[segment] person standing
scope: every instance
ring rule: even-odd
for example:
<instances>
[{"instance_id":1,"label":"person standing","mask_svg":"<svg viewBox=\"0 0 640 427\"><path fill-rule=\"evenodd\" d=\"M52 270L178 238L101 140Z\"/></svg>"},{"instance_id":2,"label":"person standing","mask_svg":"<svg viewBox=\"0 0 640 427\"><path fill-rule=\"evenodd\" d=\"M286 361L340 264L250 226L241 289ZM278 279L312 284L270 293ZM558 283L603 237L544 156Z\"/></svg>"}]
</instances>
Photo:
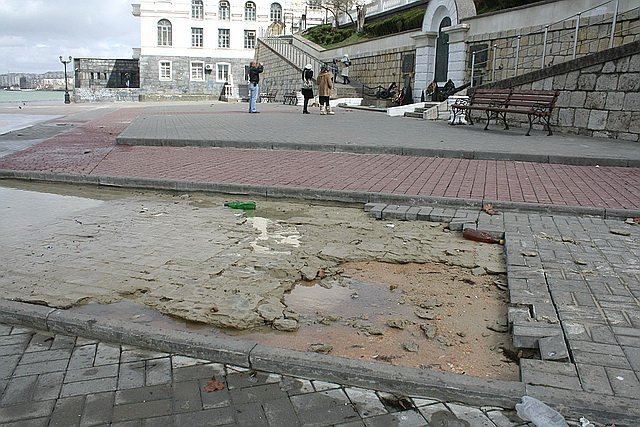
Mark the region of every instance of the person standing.
<instances>
[{"instance_id":1,"label":"person standing","mask_svg":"<svg viewBox=\"0 0 640 427\"><path fill-rule=\"evenodd\" d=\"M351 62L347 54L346 53L342 59L343 67L341 73L341 75L343 79L343 84L350 84L349 72L349 68L351 64Z\"/></svg>"},{"instance_id":2,"label":"person standing","mask_svg":"<svg viewBox=\"0 0 640 427\"><path fill-rule=\"evenodd\" d=\"M333 82L336 83L337 83L337 78L339 70L338 63L337 65L337 60L334 58L332 61L332 62L329 67L330 67L330 70L333 76Z\"/></svg>"},{"instance_id":3,"label":"person standing","mask_svg":"<svg viewBox=\"0 0 640 427\"><path fill-rule=\"evenodd\" d=\"M249 72L249 113L258 113L256 107L257 99L259 91L259 74L263 72L263 64L258 62L254 60L250 63Z\"/></svg>"},{"instance_id":4,"label":"person standing","mask_svg":"<svg viewBox=\"0 0 640 427\"><path fill-rule=\"evenodd\" d=\"M322 64L318 78L318 91L320 107L320 114L323 115L327 114L332 115L334 114L330 107L330 104L329 104L332 86L332 78L327 65L326 64Z\"/></svg>"},{"instance_id":5,"label":"person standing","mask_svg":"<svg viewBox=\"0 0 640 427\"><path fill-rule=\"evenodd\" d=\"M308 107L309 99L313 98L313 84L312 80L313 76L312 64L306 64L302 72L302 78L303 82L301 91L304 98L303 114L310 114Z\"/></svg>"}]
</instances>

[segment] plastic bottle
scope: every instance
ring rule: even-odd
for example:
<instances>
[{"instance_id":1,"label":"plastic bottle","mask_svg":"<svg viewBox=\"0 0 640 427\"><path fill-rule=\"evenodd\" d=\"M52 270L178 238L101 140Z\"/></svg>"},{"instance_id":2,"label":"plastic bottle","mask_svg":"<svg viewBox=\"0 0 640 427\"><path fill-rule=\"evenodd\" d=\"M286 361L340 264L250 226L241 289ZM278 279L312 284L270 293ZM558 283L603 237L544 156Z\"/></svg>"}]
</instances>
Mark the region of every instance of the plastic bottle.
<instances>
[{"instance_id":1,"label":"plastic bottle","mask_svg":"<svg viewBox=\"0 0 640 427\"><path fill-rule=\"evenodd\" d=\"M487 232L469 228L463 229L463 237L466 239L481 242L488 243L504 245L504 240L496 238Z\"/></svg>"},{"instance_id":2,"label":"plastic bottle","mask_svg":"<svg viewBox=\"0 0 640 427\"><path fill-rule=\"evenodd\" d=\"M240 202L242 201L228 201L230 202L225 202L224 205L225 206L235 209L252 210L256 209L256 202L254 201Z\"/></svg>"},{"instance_id":3,"label":"plastic bottle","mask_svg":"<svg viewBox=\"0 0 640 427\"><path fill-rule=\"evenodd\" d=\"M522 402L515 405L517 415L522 419L526 421L531 421L536 427L569 427L562 415L544 403L539 400L529 396L522 396Z\"/></svg>"}]
</instances>

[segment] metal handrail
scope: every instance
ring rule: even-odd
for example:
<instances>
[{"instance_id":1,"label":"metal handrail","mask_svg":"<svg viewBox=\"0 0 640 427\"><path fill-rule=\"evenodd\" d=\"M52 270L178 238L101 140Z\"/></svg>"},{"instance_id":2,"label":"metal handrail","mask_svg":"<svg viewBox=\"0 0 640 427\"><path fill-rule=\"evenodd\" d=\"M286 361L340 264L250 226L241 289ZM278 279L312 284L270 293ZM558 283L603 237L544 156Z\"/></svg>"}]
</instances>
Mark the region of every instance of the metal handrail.
<instances>
[{"instance_id":1,"label":"metal handrail","mask_svg":"<svg viewBox=\"0 0 640 427\"><path fill-rule=\"evenodd\" d=\"M534 58L521 64L520 61L520 41L523 36L531 36L540 33L542 28L544 28L543 45L541 63L540 69L546 67L547 46L562 40L568 35L559 33L549 39L549 29L556 25L571 20L575 20L575 30L572 35L573 43L571 55L573 59L577 56L578 40L579 31L584 28L588 28L592 26L605 24L611 20L611 29L609 37L609 48L613 47L615 35L622 33L623 29L616 31L615 29L619 14L619 0L609 0L605 2L579 12L568 17L545 25L539 29L524 34L520 34L508 39L503 39L489 47L472 52L471 65L471 85L473 86L478 76L483 76L486 74L481 71L478 75L478 69L489 62L488 61L478 62L475 56L493 49L492 81L496 81L496 70L502 70L502 66L496 68L497 52L498 48L506 49L512 45L515 38L515 51L514 55L504 56L500 59L507 60L515 57L515 61L513 69L514 75L518 75L519 68L527 69L526 65L532 65L536 59ZM609 19L602 18L601 20L595 22L591 22L585 27L580 27L580 18L587 12L608 4L615 2L613 18ZM536 48L536 46L527 46L521 51L525 53L530 49ZM562 50L553 53L557 56L568 52L569 51ZM625 14L640 9L640 7L624 11ZM628 31L636 28L636 26L626 28Z\"/></svg>"}]
</instances>

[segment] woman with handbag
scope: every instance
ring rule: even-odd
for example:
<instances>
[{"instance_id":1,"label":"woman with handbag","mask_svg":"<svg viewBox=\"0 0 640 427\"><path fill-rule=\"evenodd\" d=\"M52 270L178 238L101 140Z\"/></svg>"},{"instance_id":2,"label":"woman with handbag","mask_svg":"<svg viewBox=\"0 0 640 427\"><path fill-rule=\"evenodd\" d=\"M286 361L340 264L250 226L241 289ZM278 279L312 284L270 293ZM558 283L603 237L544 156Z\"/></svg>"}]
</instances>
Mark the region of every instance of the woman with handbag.
<instances>
[{"instance_id":1,"label":"woman with handbag","mask_svg":"<svg viewBox=\"0 0 640 427\"><path fill-rule=\"evenodd\" d=\"M308 104L310 99L314 97L313 90L313 84L312 80L313 76L312 64L307 64L302 72L302 77L303 83L301 92L304 97L303 114L311 114L308 110Z\"/></svg>"}]
</instances>

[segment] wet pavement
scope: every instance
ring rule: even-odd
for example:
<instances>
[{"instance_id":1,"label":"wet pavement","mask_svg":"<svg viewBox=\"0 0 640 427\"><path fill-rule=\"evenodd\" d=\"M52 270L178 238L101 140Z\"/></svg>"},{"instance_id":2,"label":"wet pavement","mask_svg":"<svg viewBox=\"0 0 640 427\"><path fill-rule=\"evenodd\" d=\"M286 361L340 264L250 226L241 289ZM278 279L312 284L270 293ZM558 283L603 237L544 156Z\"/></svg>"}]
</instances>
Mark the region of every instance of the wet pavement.
<instances>
[{"instance_id":1,"label":"wet pavement","mask_svg":"<svg viewBox=\"0 0 640 427\"><path fill-rule=\"evenodd\" d=\"M518 347L537 349L542 358L521 360L521 382L494 383L458 376L439 377L428 372L389 372L384 365L368 376L370 367L325 359L318 365L313 356L301 354L295 363L258 346L247 350L245 366L290 375L306 371L309 376L348 380L351 385L377 384L373 389L399 392L403 386L388 379L421 378L412 384L413 393L400 393L449 402L482 403L510 408L524 394L536 396L555 407L575 422L581 414L600 424L632 425L637 420L640 394L638 331L640 327L638 227L624 219L640 215L640 174L636 167L539 163L509 160L503 151L499 160L430 157L405 153L387 154L343 152L337 146L328 151L298 151L290 145L247 150L256 137L254 125L268 134L280 134L285 142L304 141L303 148L326 129L329 118L312 117L308 126L292 126L294 107L264 105L259 122L238 116L232 106L203 104L191 105L138 105L110 111L87 108L67 118L76 125L56 136L0 159L1 176L80 183L85 182L166 189L228 191L278 198L283 196L325 201L380 202L378 213L382 218L406 217L410 205L421 207L414 218L457 224L465 223L505 233L512 336ZM198 145L215 131L190 127L194 122L207 116L220 129L237 129L235 141L246 140L243 147L180 147L115 145L115 139L130 123L137 122L130 128L158 133L158 116L172 116L171 127L183 122L182 134L191 134ZM345 111L338 115L343 133L350 124L349 141L369 152L381 126L396 129L389 135L407 135L406 128L423 127L426 140L439 140L454 152L460 141L447 139L450 127L398 118L390 119L368 113ZM511 152L516 160L521 149L514 141L539 144L537 149L548 155L573 155L585 163L583 152L560 137L516 138L516 132L501 140L502 150ZM479 132L469 126L455 131L468 131L482 155L496 152L494 139L502 138L500 131ZM617 148L609 140L601 147L603 163L633 160L634 149L623 143ZM493 216L481 213L482 202L492 201L503 215ZM489 421L477 419L469 425L519 425ZM20 138L9 133L0 137L0 145ZM403 146L403 139L389 136L389 146ZM74 323L68 318L65 323L43 325L50 329ZM15 378L14 370L1 381L4 386ZM333 144L341 138L327 130ZM148 121L148 129L135 120ZM597 147L589 150L598 159ZM440 421L427 418L434 426ZM30 128L37 134L39 124Z\"/></svg>"}]
</instances>

